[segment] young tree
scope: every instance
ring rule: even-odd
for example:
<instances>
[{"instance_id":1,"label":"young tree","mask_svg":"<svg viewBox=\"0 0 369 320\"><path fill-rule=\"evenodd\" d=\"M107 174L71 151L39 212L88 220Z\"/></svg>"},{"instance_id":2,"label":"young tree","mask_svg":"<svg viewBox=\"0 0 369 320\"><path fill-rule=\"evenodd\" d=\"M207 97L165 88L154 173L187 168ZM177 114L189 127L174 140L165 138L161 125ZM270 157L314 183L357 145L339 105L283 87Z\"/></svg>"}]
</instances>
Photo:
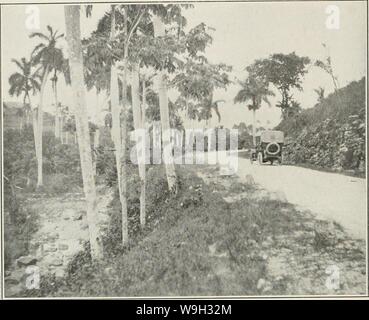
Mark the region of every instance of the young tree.
<instances>
[{"instance_id":1,"label":"young tree","mask_svg":"<svg viewBox=\"0 0 369 320\"><path fill-rule=\"evenodd\" d=\"M320 103L324 100L325 96L325 89L322 87L318 87L320 88L314 89L314 91L317 95L318 96L317 100L319 104Z\"/></svg>"},{"instance_id":2,"label":"young tree","mask_svg":"<svg viewBox=\"0 0 369 320\"><path fill-rule=\"evenodd\" d=\"M112 115L112 136L115 148L116 165L117 169L118 185L120 199L122 211L122 244L125 246L128 242L128 222L126 184L127 179L126 156L125 154L126 150L126 117L125 110L126 106L127 70L127 64L124 59L123 88L123 110L121 110L119 99L118 76L117 68L113 60L111 64L111 69L110 96ZM111 18L111 42L115 41L115 31L116 27L115 22L115 5L112 5ZM128 31L127 23L125 23L124 32L126 36ZM129 49L125 46L127 51ZM121 117L121 112L122 114L122 120Z\"/></svg>"},{"instance_id":3,"label":"young tree","mask_svg":"<svg viewBox=\"0 0 369 320\"><path fill-rule=\"evenodd\" d=\"M132 63L132 68L131 87L133 119L134 125L135 130L144 130L145 112L144 101L146 98L146 87L145 80L142 81L143 92L142 95L142 106L140 99L140 77L139 64L136 62ZM146 189L145 172L145 153L144 155L145 146L142 146L142 155L139 154L141 150L137 149L137 155L138 165L140 180L141 189L140 196L140 219L141 227L145 225L146 218L145 207L145 193Z\"/></svg>"},{"instance_id":4,"label":"young tree","mask_svg":"<svg viewBox=\"0 0 369 320\"><path fill-rule=\"evenodd\" d=\"M253 116L252 131L253 141L253 145L256 146L256 111L260 108L263 101L270 105L268 98L270 96L274 96L274 94L269 88L268 82L262 79L256 77L251 74L245 81L239 82L241 89L237 94L233 101L236 103L245 103L251 100L251 104L247 105L248 109L253 111Z\"/></svg>"},{"instance_id":5,"label":"young tree","mask_svg":"<svg viewBox=\"0 0 369 320\"><path fill-rule=\"evenodd\" d=\"M326 49L328 50L328 53L325 61L317 60L315 61L314 66L318 67L325 71L331 78L334 88L334 89L336 93L339 88L339 83L338 79L333 70L332 62L329 53L329 48L327 48L326 44L322 43L322 46Z\"/></svg>"},{"instance_id":6,"label":"young tree","mask_svg":"<svg viewBox=\"0 0 369 320\"><path fill-rule=\"evenodd\" d=\"M166 172L167 177L168 187L171 192L176 193L177 185L175 168L172 153L170 126L169 118L167 78L166 73L164 68L161 68L158 73L157 80L158 91L159 95L160 115L162 130L163 155ZM152 19L154 29L154 33L155 37L161 37L165 36L165 26L163 21L161 17L155 14Z\"/></svg>"},{"instance_id":7,"label":"young tree","mask_svg":"<svg viewBox=\"0 0 369 320\"><path fill-rule=\"evenodd\" d=\"M277 88L283 98L276 106L282 109L282 117L286 118L298 110L296 102L294 103L293 95L291 93L291 89L295 88L302 91L302 78L307 72L307 65L311 63L309 57L300 57L293 52L289 54L283 54L281 53L272 55L266 59L256 60L253 65L246 68L251 75L260 78L273 84Z\"/></svg>"},{"instance_id":8,"label":"young tree","mask_svg":"<svg viewBox=\"0 0 369 320\"><path fill-rule=\"evenodd\" d=\"M129 69L130 48L132 45L132 37L146 11L146 6L121 5L119 6L112 5L110 12L106 14L99 22L96 30L89 39L85 42L88 59L92 63L88 65L86 78L88 87L95 85L98 93L104 86L110 93L111 116L112 124L111 128L112 138L115 148L115 152L120 200L122 209L122 241L125 246L128 242L128 227L126 189L127 173L126 155L127 127L127 113L128 103L127 76ZM105 81L106 75L110 77L108 81Z\"/></svg>"},{"instance_id":9,"label":"young tree","mask_svg":"<svg viewBox=\"0 0 369 320\"><path fill-rule=\"evenodd\" d=\"M179 57L182 55L187 54L194 59L199 51L204 51L211 38L206 32L206 28L205 24L201 24L190 30L186 35L183 30L186 20L181 13L182 8L188 8L188 5L151 5L153 30L155 39L154 44L154 50L155 56L150 58L150 55L146 61L157 69L156 85L158 89L160 109L160 117L162 130L163 154L169 190L175 193L177 189L176 173L172 153L172 149L170 133L170 118L168 100L168 74L175 72L183 66L183 62ZM173 24L177 25L177 30L176 34L166 32L165 24ZM145 49L150 51L150 47Z\"/></svg>"},{"instance_id":10,"label":"young tree","mask_svg":"<svg viewBox=\"0 0 369 320\"><path fill-rule=\"evenodd\" d=\"M92 258L96 260L102 258L103 253L102 248L102 243L99 234L97 222L96 195L95 182L93 170L91 151L89 127L88 123L84 83L83 59L82 52L80 25L80 5L64 5L66 31L69 54L69 63L71 75L71 80L75 106L73 109L75 116L81 164L84 191L86 199L87 209L87 215L91 254Z\"/></svg>"},{"instance_id":11,"label":"young tree","mask_svg":"<svg viewBox=\"0 0 369 320\"><path fill-rule=\"evenodd\" d=\"M224 64L210 64L205 57L201 56L194 59L187 59L182 69L177 73L172 82L172 85L176 87L180 94L177 103L181 108L185 108L190 119L207 120L211 118L212 114L212 110L214 110L218 118L218 122L222 121L218 106L222 102L226 101L221 99L214 101L213 96L215 89L226 89L230 82L228 74L232 69L231 67Z\"/></svg>"}]
</instances>

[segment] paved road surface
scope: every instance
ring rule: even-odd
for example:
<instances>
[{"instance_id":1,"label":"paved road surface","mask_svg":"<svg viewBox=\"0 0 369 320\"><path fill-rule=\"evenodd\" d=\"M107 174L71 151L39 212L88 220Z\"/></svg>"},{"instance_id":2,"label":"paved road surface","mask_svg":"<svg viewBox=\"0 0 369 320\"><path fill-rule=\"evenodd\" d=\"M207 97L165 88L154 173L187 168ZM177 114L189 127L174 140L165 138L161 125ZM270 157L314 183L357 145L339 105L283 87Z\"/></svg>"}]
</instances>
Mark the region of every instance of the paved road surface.
<instances>
[{"instance_id":1,"label":"paved road surface","mask_svg":"<svg viewBox=\"0 0 369 320\"><path fill-rule=\"evenodd\" d=\"M271 191L283 192L288 202L309 210L317 215L318 218L333 220L342 225L353 237L358 238L365 239L367 230L366 193L366 184L365 179L351 177L339 174L323 172L299 167L283 165L282 166L265 164L266 165L251 164L249 159L239 158L237 173L240 177L245 179L246 175L252 175L256 183L260 185L264 188Z\"/></svg>"}]
</instances>

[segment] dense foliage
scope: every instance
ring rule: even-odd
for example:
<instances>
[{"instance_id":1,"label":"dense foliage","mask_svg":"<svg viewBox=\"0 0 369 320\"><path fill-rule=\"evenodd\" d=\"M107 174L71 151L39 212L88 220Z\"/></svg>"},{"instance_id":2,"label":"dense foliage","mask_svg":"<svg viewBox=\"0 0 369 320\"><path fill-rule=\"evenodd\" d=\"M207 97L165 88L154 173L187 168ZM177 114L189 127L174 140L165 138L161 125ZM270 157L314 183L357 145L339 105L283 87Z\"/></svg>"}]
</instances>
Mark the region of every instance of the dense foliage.
<instances>
[{"instance_id":1,"label":"dense foliage","mask_svg":"<svg viewBox=\"0 0 369 320\"><path fill-rule=\"evenodd\" d=\"M256 60L253 65L249 66L247 69L250 75L260 77L266 81L274 85L276 89L280 92L282 100L277 103L277 107L281 108L283 118L287 118L296 114L299 113L301 108L299 104L293 97L290 89L297 89L301 91L303 90L302 83L303 77L308 71L307 67L310 63L310 59L307 57L300 57L294 52L286 54L279 53L271 55L269 58Z\"/></svg>"},{"instance_id":2,"label":"dense foliage","mask_svg":"<svg viewBox=\"0 0 369 320\"><path fill-rule=\"evenodd\" d=\"M4 131L4 175L14 184L22 188L29 188L34 190L37 172L37 162L36 160L32 127L28 126L22 131L11 129ZM54 136L52 132L44 132L43 137L44 145L43 149L44 171L47 180L44 187L46 192L63 191L57 188L61 188L67 190L69 186L77 185L81 185L81 176L78 147L73 144L61 144Z\"/></svg>"},{"instance_id":3,"label":"dense foliage","mask_svg":"<svg viewBox=\"0 0 369 320\"><path fill-rule=\"evenodd\" d=\"M287 144L285 152L287 162L317 165L317 166L339 170L347 169L358 171L364 174L365 168L365 101L366 97L365 92L365 77L359 81L355 81L334 93L331 94L312 108L304 110L298 115L288 119L283 120L277 127L278 130L284 131L287 137Z\"/></svg>"}]
</instances>

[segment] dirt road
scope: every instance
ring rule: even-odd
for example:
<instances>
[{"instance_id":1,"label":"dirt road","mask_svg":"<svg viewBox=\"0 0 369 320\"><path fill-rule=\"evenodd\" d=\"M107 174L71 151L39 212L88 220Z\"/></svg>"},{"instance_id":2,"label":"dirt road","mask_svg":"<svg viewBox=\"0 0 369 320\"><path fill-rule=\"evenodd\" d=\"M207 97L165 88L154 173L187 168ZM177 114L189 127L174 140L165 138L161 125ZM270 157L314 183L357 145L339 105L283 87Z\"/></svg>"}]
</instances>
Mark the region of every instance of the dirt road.
<instances>
[{"instance_id":1,"label":"dirt road","mask_svg":"<svg viewBox=\"0 0 369 320\"><path fill-rule=\"evenodd\" d=\"M366 183L365 179L346 176L339 174L323 172L299 167L283 165L282 166L265 164L266 165L251 164L249 159L239 158L237 173L242 179L246 179L246 175L251 175L256 183L268 190L278 192L283 194L288 202L296 205L302 209L308 210L317 215L318 218L332 220L338 223L350 234L356 238L365 239L367 230L366 193Z\"/></svg>"}]
</instances>

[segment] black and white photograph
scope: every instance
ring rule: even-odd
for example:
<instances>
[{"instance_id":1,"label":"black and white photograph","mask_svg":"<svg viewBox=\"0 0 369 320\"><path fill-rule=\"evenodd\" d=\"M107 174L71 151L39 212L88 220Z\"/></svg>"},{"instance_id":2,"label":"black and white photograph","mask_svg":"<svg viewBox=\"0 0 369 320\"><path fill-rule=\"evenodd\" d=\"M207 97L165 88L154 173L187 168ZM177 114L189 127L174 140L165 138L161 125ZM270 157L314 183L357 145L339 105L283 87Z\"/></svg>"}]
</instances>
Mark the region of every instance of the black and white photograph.
<instances>
[{"instance_id":1,"label":"black and white photograph","mask_svg":"<svg viewBox=\"0 0 369 320\"><path fill-rule=\"evenodd\" d=\"M30 2L1 2L1 178L1 297L6 300L23 299L131 299L218 298L239 299L312 298L316 297L358 299L368 297L367 248L368 222L367 199L367 87L368 1L222 1L55 2ZM231 312L223 305L218 312Z\"/></svg>"}]
</instances>

